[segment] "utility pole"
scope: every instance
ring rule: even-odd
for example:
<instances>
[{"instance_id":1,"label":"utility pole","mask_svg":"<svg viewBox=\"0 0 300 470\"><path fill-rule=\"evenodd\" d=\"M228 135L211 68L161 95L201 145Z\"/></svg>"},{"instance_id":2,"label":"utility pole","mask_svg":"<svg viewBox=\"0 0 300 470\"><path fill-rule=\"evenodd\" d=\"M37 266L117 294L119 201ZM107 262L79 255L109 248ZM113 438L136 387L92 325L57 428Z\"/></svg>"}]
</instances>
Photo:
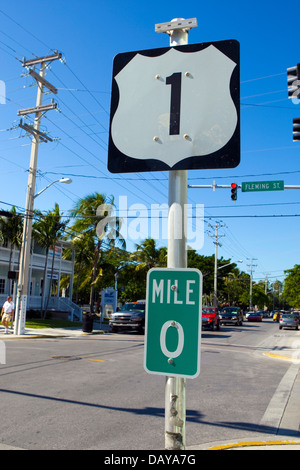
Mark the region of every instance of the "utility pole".
<instances>
[{"instance_id":1,"label":"utility pole","mask_svg":"<svg viewBox=\"0 0 300 470\"><path fill-rule=\"evenodd\" d=\"M215 228L215 235L209 235L210 237L214 237L215 239L214 243L215 245L215 254L214 273L214 306L216 309L217 305L217 270L218 250L218 246L222 246L220 242L218 242L218 238L221 237L225 236L225 234L220 235L219 233L218 235L218 229L225 226L218 223L214 226L209 224L209 227L214 228Z\"/></svg>"},{"instance_id":2,"label":"utility pole","mask_svg":"<svg viewBox=\"0 0 300 470\"><path fill-rule=\"evenodd\" d=\"M58 91L44 79L45 71L47 63L61 58L60 52L53 55L26 61L24 57L23 63L23 67L31 67L40 63L40 72L38 75L32 68L30 74L37 80L38 89L37 94L36 107L19 110L17 115L22 116L35 113L34 126L24 126L22 119L20 123L20 127L25 129L32 134L32 141L30 162L27 191L23 232L20 259L20 265L17 292L14 334L20 335L24 333L25 329L28 289L31 243L32 225L32 220L34 205L34 199L39 142L41 139L46 143L49 139L44 133L40 132L40 124L43 113L51 109L54 109L58 106L53 102L47 105L42 105L43 100L44 86L54 93Z\"/></svg>"},{"instance_id":3,"label":"utility pole","mask_svg":"<svg viewBox=\"0 0 300 470\"><path fill-rule=\"evenodd\" d=\"M258 265L253 265L253 260L257 260L256 259L251 257L251 263L246 266L249 266L250 268L250 310L252 310L252 291L253 275L253 267L255 267ZM248 257L247 259L249 259Z\"/></svg>"}]
</instances>

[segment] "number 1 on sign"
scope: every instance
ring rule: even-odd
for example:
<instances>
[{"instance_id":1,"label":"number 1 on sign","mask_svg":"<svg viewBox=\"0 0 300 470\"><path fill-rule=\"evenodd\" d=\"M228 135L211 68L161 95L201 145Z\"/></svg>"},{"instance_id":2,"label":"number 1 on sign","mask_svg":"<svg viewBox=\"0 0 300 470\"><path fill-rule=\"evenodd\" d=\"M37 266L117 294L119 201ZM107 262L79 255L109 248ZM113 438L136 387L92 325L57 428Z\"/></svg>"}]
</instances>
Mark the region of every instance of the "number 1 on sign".
<instances>
[{"instance_id":1,"label":"number 1 on sign","mask_svg":"<svg viewBox=\"0 0 300 470\"><path fill-rule=\"evenodd\" d=\"M169 135L180 135L180 116L181 94L181 79L182 75L181 72L177 72L166 78L166 84L171 86L170 114L170 120Z\"/></svg>"}]
</instances>

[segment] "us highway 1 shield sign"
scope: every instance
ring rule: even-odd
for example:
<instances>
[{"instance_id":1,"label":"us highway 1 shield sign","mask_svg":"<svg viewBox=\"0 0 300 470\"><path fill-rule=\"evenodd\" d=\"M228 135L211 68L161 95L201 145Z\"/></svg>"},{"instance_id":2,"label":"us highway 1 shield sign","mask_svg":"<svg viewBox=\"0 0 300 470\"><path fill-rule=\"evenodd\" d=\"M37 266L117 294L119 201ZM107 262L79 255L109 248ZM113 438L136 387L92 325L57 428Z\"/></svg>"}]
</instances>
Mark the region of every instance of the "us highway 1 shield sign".
<instances>
[{"instance_id":1,"label":"us highway 1 shield sign","mask_svg":"<svg viewBox=\"0 0 300 470\"><path fill-rule=\"evenodd\" d=\"M236 167L240 160L239 97L239 43L233 40L204 43L124 53L118 54L114 60L111 105L108 159L108 168L112 173L215 168L229 168Z\"/></svg>"}]
</instances>

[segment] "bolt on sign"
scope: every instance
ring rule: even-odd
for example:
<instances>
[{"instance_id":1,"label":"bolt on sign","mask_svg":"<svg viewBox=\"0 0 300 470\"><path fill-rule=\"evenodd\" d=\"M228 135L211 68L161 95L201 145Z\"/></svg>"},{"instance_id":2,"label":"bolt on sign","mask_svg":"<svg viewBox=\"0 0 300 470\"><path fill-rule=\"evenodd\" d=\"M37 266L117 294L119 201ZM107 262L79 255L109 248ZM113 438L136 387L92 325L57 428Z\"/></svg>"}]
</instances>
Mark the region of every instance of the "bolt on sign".
<instances>
[{"instance_id":1,"label":"bolt on sign","mask_svg":"<svg viewBox=\"0 0 300 470\"><path fill-rule=\"evenodd\" d=\"M114 60L113 71L108 158L108 169L113 173L223 168L234 168L240 163L240 138L239 115L240 94L239 87L239 44L235 39L210 43L195 44L123 53L117 55Z\"/></svg>"},{"instance_id":2,"label":"bolt on sign","mask_svg":"<svg viewBox=\"0 0 300 470\"><path fill-rule=\"evenodd\" d=\"M200 372L200 352L202 317L202 273L196 269L184 269L154 268L148 271L147 280L145 340L144 368L148 373L162 375L189 378L196 378Z\"/></svg>"}]
</instances>

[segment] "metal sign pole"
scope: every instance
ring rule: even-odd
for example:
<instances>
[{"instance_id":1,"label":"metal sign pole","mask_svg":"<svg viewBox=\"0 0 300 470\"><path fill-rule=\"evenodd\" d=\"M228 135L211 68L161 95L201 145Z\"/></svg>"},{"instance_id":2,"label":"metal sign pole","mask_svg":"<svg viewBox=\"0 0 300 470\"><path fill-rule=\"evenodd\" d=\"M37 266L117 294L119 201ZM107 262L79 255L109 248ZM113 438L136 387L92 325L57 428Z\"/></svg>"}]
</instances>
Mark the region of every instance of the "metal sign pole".
<instances>
[{"instance_id":1,"label":"metal sign pole","mask_svg":"<svg viewBox=\"0 0 300 470\"><path fill-rule=\"evenodd\" d=\"M186 236L187 220L186 210L187 198L187 170L169 171L169 206L168 229L168 260L167 264L168 268L187 268ZM186 410L186 379L175 377L166 377L165 392L165 448L173 450L185 449L185 432ZM192 26L186 27L186 20L180 19L174 19L169 23L165 23L160 25L156 25L156 32L167 32L170 37L170 46L176 46L188 44L188 32L191 27L196 25L194 22Z\"/></svg>"}]
</instances>

